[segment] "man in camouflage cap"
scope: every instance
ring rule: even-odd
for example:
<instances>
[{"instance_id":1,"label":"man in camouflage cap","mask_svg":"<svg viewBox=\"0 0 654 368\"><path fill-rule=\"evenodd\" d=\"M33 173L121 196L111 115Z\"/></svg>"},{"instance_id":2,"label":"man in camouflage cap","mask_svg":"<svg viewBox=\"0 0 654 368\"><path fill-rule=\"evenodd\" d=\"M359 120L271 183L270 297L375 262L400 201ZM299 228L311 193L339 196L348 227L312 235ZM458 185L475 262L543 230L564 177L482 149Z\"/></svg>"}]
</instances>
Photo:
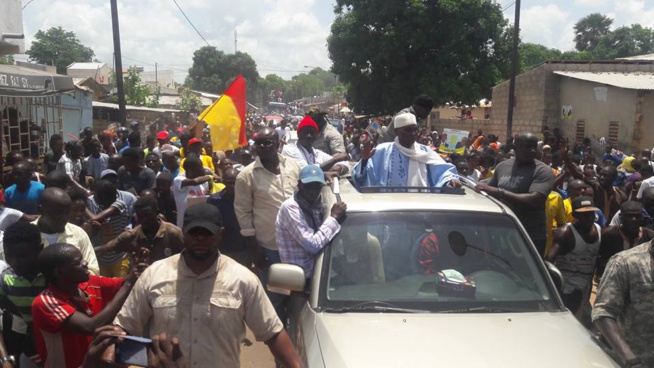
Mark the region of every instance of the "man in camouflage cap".
<instances>
[{"instance_id":1,"label":"man in camouflage cap","mask_svg":"<svg viewBox=\"0 0 654 368\"><path fill-rule=\"evenodd\" d=\"M337 154L346 152L343 137L336 128L329 124L326 118L327 112L317 107L312 107L307 111L306 115L311 116L318 126L319 130L318 134L313 144L313 148L318 149L332 156Z\"/></svg>"},{"instance_id":2,"label":"man in camouflage cap","mask_svg":"<svg viewBox=\"0 0 654 368\"><path fill-rule=\"evenodd\" d=\"M652 296L654 285L652 278L654 252L652 241L645 243L619 253L615 255L609 260L605 273L601 279L594 308L592 312L592 319L595 325L601 332L622 362L624 367L654 367L654 300Z\"/></svg>"}]
</instances>

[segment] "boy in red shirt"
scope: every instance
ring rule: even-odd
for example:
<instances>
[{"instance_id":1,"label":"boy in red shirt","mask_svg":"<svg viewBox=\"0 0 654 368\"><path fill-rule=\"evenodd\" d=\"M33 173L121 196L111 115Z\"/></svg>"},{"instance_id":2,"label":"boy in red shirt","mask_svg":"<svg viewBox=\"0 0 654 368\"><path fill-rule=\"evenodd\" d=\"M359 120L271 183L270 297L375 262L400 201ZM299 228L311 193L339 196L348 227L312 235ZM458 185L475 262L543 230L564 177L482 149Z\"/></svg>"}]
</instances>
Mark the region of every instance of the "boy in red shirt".
<instances>
[{"instance_id":1,"label":"boy in red shirt","mask_svg":"<svg viewBox=\"0 0 654 368\"><path fill-rule=\"evenodd\" d=\"M111 323L127 297L140 273L146 266L141 264L133 269L128 278L106 278L90 274L87 265L78 249L70 244L60 243L47 246L38 257L38 268L45 278L48 286L33 302L32 309L34 334L37 350L45 368L76 368L81 366L95 329L101 326Z\"/></svg>"}]
</instances>

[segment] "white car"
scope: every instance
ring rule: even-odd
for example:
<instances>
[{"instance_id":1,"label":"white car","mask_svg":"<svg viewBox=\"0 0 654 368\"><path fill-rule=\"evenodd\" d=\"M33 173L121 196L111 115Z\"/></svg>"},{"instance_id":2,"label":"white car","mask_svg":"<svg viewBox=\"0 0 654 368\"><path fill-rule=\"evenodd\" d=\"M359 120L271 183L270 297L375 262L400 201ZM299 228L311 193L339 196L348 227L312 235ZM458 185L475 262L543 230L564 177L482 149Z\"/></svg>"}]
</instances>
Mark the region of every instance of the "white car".
<instances>
[{"instance_id":1,"label":"white car","mask_svg":"<svg viewBox=\"0 0 654 368\"><path fill-rule=\"evenodd\" d=\"M269 288L279 292L290 292L288 331L306 367L380 367L563 368L620 367L605 351L605 347L584 328L564 306L558 294L556 285L562 285L562 276L555 267L542 261L515 215L501 203L467 188L458 190L437 189L411 193L404 188L367 188L368 193L358 192L348 183L343 183L341 196L348 206L347 217L339 234L317 257L314 274L306 275L297 265L279 264L271 266ZM305 278L310 278L310 285L305 285Z\"/></svg>"}]
</instances>

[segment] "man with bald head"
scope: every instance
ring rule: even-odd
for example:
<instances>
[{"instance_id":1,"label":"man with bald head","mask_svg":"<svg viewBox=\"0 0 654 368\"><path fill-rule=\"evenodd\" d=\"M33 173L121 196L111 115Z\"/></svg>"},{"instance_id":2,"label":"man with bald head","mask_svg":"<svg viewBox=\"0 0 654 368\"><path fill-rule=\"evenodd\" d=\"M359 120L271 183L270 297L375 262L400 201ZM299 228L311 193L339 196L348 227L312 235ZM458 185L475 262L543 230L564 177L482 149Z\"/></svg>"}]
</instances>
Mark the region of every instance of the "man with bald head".
<instances>
[{"instance_id":1,"label":"man with bald head","mask_svg":"<svg viewBox=\"0 0 654 368\"><path fill-rule=\"evenodd\" d=\"M267 269L272 264L281 262L276 243L275 222L280 207L283 202L294 194L299 178L300 167L297 161L284 157L278 153L280 143L278 135L274 129L264 128L258 132L254 142L257 158L240 172L236 179L234 206L237 219L240 226L240 232L244 237L252 256L255 267L261 271L260 276L265 287L267 283ZM284 298L280 294L270 293L268 295L280 318L285 321L283 302Z\"/></svg>"},{"instance_id":2,"label":"man with bald head","mask_svg":"<svg viewBox=\"0 0 654 368\"><path fill-rule=\"evenodd\" d=\"M570 160L569 156L568 147L563 147L561 151L564 161L566 169L575 179L583 180L587 185L593 189L593 200L596 207L600 209L606 219L611 219L620 209L621 204L627 200L627 196L620 188L613 186L618 174L616 167L611 165L607 165L598 170L599 177L597 181L591 180L584 176L582 171Z\"/></svg>"},{"instance_id":3,"label":"man with bald head","mask_svg":"<svg viewBox=\"0 0 654 368\"><path fill-rule=\"evenodd\" d=\"M32 174L32 167L28 161L22 160L13 165L11 174L14 184L10 186L5 190L6 206L23 212L30 215L36 215L38 212L38 200L40 193L46 188L43 184L39 182L31 180Z\"/></svg>"},{"instance_id":4,"label":"man with bald head","mask_svg":"<svg viewBox=\"0 0 654 368\"><path fill-rule=\"evenodd\" d=\"M113 170L117 172L119 168L123 165L123 161L122 154L118 153L115 153L110 155L108 160L107 169Z\"/></svg>"},{"instance_id":5,"label":"man with bald head","mask_svg":"<svg viewBox=\"0 0 654 368\"><path fill-rule=\"evenodd\" d=\"M73 245L79 249L90 270L95 274L99 274L99 265L90 240L85 231L80 227L68 222L68 216L72 206L72 202L69 196L64 190L54 187L44 189L40 196L40 201L39 210L41 215L34 223L38 227L41 234L42 242L44 246L57 243L68 243Z\"/></svg>"},{"instance_id":6,"label":"man with bald head","mask_svg":"<svg viewBox=\"0 0 654 368\"><path fill-rule=\"evenodd\" d=\"M600 258L598 261L598 275L601 276L607 263L612 256L622 251L630 249L636 246L654 239L654 230L642 226L645 212L642 204L635 201L626 201L622 203L619 213L619 224L609 226L602 230L602 236L600 248ZM648 206L652 206L651 197L648 201ZM650 192L648 196L654 196L654 192Z\"/></svg>"},{"instance_id":7,"label":"man with bald head","mask_svg":"<svg viewBox=\"0 0 654 368\"><path fill-rule=\"evenodd\" d=\"M546 219L546 213L545 208L547 197L553 187L554 177L551 168L536 159L538 140L537 136L531 133L520 133L515 139L515 157L501 162L496 167L492 178L488 184L477 184L475 188L478 191L484 191L491 196L500 200L512 209L525 228L540 255L544 256L547 242Z\"/></svg>"}]
</instances>

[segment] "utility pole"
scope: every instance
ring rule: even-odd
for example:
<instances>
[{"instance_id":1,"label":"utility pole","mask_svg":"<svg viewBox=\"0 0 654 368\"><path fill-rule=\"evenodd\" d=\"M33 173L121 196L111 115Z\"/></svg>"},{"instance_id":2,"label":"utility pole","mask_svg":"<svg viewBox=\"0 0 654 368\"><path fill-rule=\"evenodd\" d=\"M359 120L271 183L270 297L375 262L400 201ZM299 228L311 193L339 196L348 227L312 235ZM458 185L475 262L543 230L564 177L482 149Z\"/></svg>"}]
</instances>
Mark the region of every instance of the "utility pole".
<instances>
[{"instance_id":1,"label":"utility pole","mask_svg":"<svg viewBox=\"0 0 654 368\"><path fill-rule=\"evenodd\" d=\"M519 54L518 46L519 47L520 16L521 0L515 0L515 14L514 29L512 50L511 71L509 86L508 107L507 122L506 139L512 136L513 117L513 113L515 101L515 85Z\"/></svg>"},{"instance_id":2,"label":"utility pole","mask_svg":"<svg viewBox=\"0 0 654 368\"><path fill-rule=\"evenodd\" d=\"M237 46L237 31L235 28L234 34L234 38L235 50L235 54L238 51Z\"/></svg>"},{"instance_id":3,"label":"utility pole","mask_svg":"<svg viewBox=\"0 0 654 368\"><path fill-rule=\"evenodd\" d=\"M119 25L117 4L117 0L110 0L111 8L112 24L114 48L114 60L119 109L119 122L121 126L126 126L126 106L124 86L122 64L122 57L120 39Z\"/></svg>"},{"instance_id":4,"label":"utility pole","mask_svg":"<svg viewBox=\"0 0 654 368\"><path fill-rule=\"evenodd\" d=\"M155 85L157 88L158 91L158 64L159 63L155 62Z\"/></svg>"}]
</instances>

